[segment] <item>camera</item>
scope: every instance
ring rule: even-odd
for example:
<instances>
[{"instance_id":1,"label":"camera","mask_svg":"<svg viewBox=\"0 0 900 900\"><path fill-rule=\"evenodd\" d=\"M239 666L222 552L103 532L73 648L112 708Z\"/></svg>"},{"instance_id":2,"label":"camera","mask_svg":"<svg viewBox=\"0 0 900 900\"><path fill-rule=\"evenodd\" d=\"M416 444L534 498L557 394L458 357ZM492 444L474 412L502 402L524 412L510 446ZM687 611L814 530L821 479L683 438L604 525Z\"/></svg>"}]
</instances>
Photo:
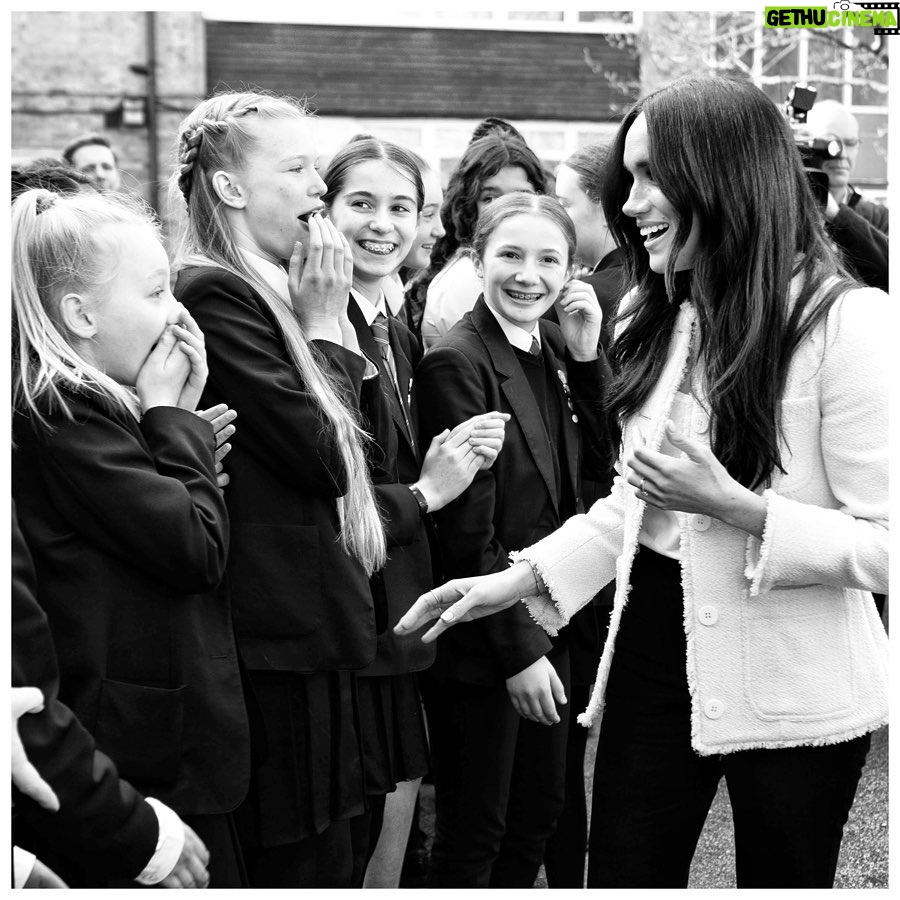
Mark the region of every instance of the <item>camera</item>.
<instances>
[{"instance_id":1,"label":"camera","mask_svg":"<svg viewBox=\"0 0 900 900\"><path fill-rule=\"evenodd\" d=\"M791 128L795 143L808 176L814 194L822 207L826 206L829 184L827 174L821 170L822 163L840 157L843 151L843 144L835 137L813 137L806 128L807 114L814 104L817 92L815 88L798 82L789 90L783 109Z\"/></svg>"}]
</instances>

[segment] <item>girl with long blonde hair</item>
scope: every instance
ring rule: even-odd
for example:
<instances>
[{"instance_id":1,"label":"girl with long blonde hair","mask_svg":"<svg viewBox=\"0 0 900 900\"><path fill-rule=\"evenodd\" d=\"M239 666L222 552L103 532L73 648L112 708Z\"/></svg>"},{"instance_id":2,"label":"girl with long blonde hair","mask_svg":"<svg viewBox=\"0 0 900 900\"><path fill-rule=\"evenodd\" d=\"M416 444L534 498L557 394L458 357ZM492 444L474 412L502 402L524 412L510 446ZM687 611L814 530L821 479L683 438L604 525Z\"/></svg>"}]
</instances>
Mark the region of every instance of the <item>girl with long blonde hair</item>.
<instances>
[{"instance_id":1,"label":"girl with long blonde hair","mask_svg":"<svg viewBox=\"0 0 900 900\"><path fill-rule=\"evenodd\" d=\"M349 821L366 809L354 675L376 654L375 612L367 579L385 560L384 533L366 466L366 438L357 418L362 392L378 388L377 369L363 356L346 312L353 264L348 243L320 214L326 186L320 177L310 117L302 105L290 99L246 92L217 95L203 102L181 123L177 141L178 167L172 178L172 199L188 213L177 252L178 277L175 292L205 330L210 373L206 396L229 402L243 425L229 461L231 481L227 497L232 523L229 576L240 650L263 715L257 742L268 749L241 814L251 882L256 886L345 886L351 877L352 845Z\"/></svg>"},{"instance_id":2,"label":"girl with long blonde hair","mask_svg":"<svg viewBox=\"0 0 900 900\"><path fill-rule=\"evenodd\" d=\"M12 485L19 522L35 564L39 603L47 613L60 665L60 699L89 727L100 748L114 760L120 775L153 800L159 819L159 852L145 872L128 871L129 859L99 869L88 853L56 863L60 847L33 834L34 848L71 886L99 886L109 874L166 886L245 887L230 812L245 798L250 777L250 741L229 604L214 592L225 572L229 520L217 477L215 420L226 416L221 409L195 414L208 373L202 332L170 290L168 260L151 217L138 206L96 194L64 197L45 190L30 190L14 203L12 217L13 380L14 391ZM161 859L181 845L179 861Z\"/></svg>"}]
</instances>

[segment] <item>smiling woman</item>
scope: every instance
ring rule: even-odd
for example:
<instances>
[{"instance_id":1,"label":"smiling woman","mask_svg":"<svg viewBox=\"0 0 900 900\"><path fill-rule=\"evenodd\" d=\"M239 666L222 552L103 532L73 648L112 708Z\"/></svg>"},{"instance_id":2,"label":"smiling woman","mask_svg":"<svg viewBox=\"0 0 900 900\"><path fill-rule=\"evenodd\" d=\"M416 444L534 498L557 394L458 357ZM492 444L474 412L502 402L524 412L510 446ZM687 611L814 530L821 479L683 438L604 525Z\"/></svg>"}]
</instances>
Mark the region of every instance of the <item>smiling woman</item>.
<instances>
[{"instance_id":1,"label":"smiling woman","mask_svg":"<svg viewBox=\"0 0 900 900\"><path fill-rule=\"evenodd\" d=\"M888 641L871 594L888 585L888 373L887 295L853 282L827 237L783 113L758 87L735 77L688 77L656 90L627 111L611 149L602 199L607 221L626 255L633 286L620 305L613 352L617 369L607 401L623 429L617 477L609 495L532 546L512 554L513 566L481 578L458 578L422 597L398 629L402 633L445 609L429 640L451 625L520 608L520 598L548 634L564 633L600 587L616 579L615 602L592 696L579 722L600 727L593 785L588 887L685 888L696 843L721 778L726 780L734 819L738 888L832 887L842 835L873 732L888 721Z\"/></svg>"}]
</instances>

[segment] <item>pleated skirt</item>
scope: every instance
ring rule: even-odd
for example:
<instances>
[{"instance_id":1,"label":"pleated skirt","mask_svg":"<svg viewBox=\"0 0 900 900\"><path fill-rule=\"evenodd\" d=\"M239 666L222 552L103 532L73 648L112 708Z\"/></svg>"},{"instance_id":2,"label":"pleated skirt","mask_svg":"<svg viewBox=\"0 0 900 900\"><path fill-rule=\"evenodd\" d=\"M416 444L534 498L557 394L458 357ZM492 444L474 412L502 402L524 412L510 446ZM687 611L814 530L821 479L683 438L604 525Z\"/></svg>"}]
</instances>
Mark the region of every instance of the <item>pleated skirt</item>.
<instances>
[{"instance_id":1,"label":"pleated skirt","mask_svg":"<svg viewBox=\"0 0 900 900\"><path fill-rule=\"evenodd\" d=\"M306 674L255 671L247 673L261 715L255 756L261 760L253 772L249 796L239 811L242 839L250 847L268 847L297 842L323 832L330 824L357 816L366 809L366 779L364 769L356 674L344 671Z\"/></svg>"},{"instance_id":2,"label":"pleated skirt","mask_svg":"<svg viewBox=\"0 0 900 900\"><path fill-rule=\"evenodd\" d=\"M367 794L380 795L393 791L400 782L416 779L426 774L430 767L427 734L416 674L407 673L387 676L367 676L357 678L359 703L360 725Z\"/></svg>"}]
</instances>

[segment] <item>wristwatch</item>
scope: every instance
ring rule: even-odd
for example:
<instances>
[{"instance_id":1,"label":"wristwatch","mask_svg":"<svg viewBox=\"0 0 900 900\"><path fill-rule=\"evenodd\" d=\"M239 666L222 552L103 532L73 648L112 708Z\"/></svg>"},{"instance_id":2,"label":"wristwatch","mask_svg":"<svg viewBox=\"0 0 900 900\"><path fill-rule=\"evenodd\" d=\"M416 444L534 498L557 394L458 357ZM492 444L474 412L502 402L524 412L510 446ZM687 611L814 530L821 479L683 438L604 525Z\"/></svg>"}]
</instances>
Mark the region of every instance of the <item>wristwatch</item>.
<instances>
[{"instance_id":1,"label":"wristwatch","mask_svg":"<svg viewBox=\"0 0 900 900\"><path fill-rule=\"evenodd\" d=\"M414 485L408 485L409 489L415 498L419 506L420 516L425 516L428 512L428 503L425 497L419 489L419 488Z\"/></svg>"}]
</instances>

